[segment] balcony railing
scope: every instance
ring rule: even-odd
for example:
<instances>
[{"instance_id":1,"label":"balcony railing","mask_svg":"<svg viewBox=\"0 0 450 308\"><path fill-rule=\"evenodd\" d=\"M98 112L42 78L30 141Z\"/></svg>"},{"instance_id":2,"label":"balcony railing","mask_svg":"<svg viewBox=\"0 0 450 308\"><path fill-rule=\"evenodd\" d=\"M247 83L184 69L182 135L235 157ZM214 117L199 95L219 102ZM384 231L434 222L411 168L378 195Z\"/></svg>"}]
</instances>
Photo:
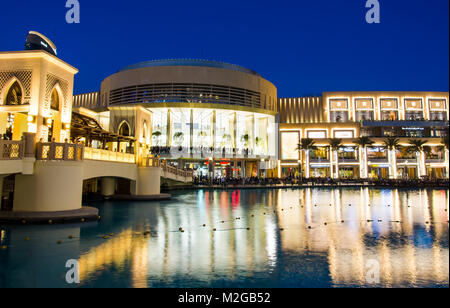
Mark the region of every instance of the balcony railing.
<instances>
[{"instance_id":1,"label":"balcony railing","mask_svg":"<svg viewBox=\"0 0 450 308\"><path fill-rule=\"evenodd\" d=\"M16 141L0 140L0 160L19 160L23 158L24 156L24 150L25 146L24 141Z\"/></svg>"},{"instance_id":2,"label":"balcony railing","mask_svg":"<svg viewBox=\"0 0 450 308\"><path fill-rule=\"evenodd\" d=\"M328 163L331 161L327 158L311 158L310 161L310 163Z\"/></svg>"},{"instance_id":3,"label":"balcony railing","mask_svg":"<svg viewBox=\"0 0 450 308\"><path fill-rule=\"evenodd\" d=\"M359 159L355 158L339 158L339 162L340 164L347 163L358 163L359 161Z\"/></svg>"},{"instance_id":4,"label":"balcony railing","mask_svg":"<svg viewBox=\"0 0 450 308\"><path fill-rule=\"evenodd\" d=\"M176 168L178 167L168 166L163 166L162 169L165 173L170 173L170 174L183 177L187 179L187 178L191 178L193 177L193 173L194 172L180 169Z\"/></svg>"},{"instance_id":5,"label":"balcony railing","mask_svg":"<svg viewBox=\"0 0 450 308\"><path fill-rule=\"evenodd\" d=\"M385 163L385 162L387 163L388 162L388 158L387 157L385 158L368 158L368 161L371 163Z\"/></svg>"},{"instance_id":6,"label":"balcony railing","mask_svg":"<svg viewBox=\"0 0 450 308\"><path fill-rule=\"evenodd\" d=\"M445 159L443 158L427 158L426 161L426 163L444 163L445 161Z\"/></svg>"},{"instance_id":7,"label":"balcony railing","mask_svg":"<svg viewBox=\"0 0 450 308\"><path fill-rule=\"evenodd\" d=\"M220 148L196 147L191 148L185 147L180 147L174 146L172 147L152 147L151 152L153 154L165 158L177 157L192 158L203 159L207 158L212 157L219 159L224 158L254 158L262 156L267 156L266 154L257 152L251 149Z\"/></svg>"},{"instance_id":8,"label":"balcony railing","mask_svg":"<svg viewBox=\"0 0 450 308\"><path fill-rule=\"evenodd\" d=\"M84 159L88 160L103 161L114 162L129 163L133 163L134 164L136 162L134 154L123 153L119 152L107 151L108 150L97 149L86 147L84 150Z\"/></svg>"},{"instance_id":9,"label":"balcony railing","mask_svg":"<svg viewBox=\"0 0 450 308\"><path fill-rule=\"evenodd\" d=\"M145 157L141 159L139 166L142 167L161 167L162 165L160 159L152 157Z\"/></svg>"},{"instance_id":10,"label":"balcony railing","mask_svg":"<svg viewBox=\"0 0 450 308\"><path fill-rule=\"evenodd\" d=\"M84 146L79 144L61 143L37 143L36 156L37 160L56 161L82 161L84 157Z\"/></svg>"}]
</instances>

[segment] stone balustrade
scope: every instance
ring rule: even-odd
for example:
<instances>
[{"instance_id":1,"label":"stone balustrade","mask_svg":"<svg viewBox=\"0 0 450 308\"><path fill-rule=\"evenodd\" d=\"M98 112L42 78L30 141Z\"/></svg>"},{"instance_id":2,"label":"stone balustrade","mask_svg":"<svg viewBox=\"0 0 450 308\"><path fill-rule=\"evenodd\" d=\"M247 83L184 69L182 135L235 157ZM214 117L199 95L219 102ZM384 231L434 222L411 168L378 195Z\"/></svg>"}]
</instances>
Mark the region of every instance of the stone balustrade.
<instances>
[{"instance_id":1,"label":"stone balustrade","mask_svg":"<svg viewBox=\"0 0 450 308\"><path fill-rule=\"evenodd\" d=\"M82 144L59 143L52 142L50 143L45 143L39 142L36 146L36 160L63 161L84 161L84 156L85 148Z\"/></svg>"},{"instance_id":2,"label":"stone balustrade","mask_svg":"<svg viewBox=\"0 0 450 308\"><path fill-rule=\"evenodd\" d=\"M85 146L84 151L84 159L89 160L107 161L111 162L115 162L135 164L136 162L135 155L133 154L117 152L99 149L90 148Z\"/></svg>"},{"instance_id":3,"label":"stone balustrade","mask_svg":"<svg viewBox=\"0 0 450 308\"><path fill-rule=\"evenodd\" d=\"M153 157L143 157L140 162L139 166L142 167L160 167L162 166L161 161L160 159Z\"/></svg>"},{"instance_id":4,"label":"stone balustrade","mask_svg":"<svg viewBox=\"0 0 450 308\"><path fill-rule=\"evenodd\" d=\"M0 160L19 160L23 158L25 149L25 144L24 140L18 141L0 140Z\"/></svg>"}]
</instances>

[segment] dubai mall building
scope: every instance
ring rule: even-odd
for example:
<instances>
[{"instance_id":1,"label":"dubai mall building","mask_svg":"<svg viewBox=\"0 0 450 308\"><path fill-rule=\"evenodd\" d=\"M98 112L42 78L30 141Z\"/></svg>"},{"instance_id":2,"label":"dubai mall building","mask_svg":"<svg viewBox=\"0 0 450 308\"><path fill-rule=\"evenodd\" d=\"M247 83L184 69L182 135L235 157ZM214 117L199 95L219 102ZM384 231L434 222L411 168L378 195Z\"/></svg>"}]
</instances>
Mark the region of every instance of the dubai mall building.
<instances>
[{"instance_id":1,"label":"dubai mall building","mask_svg":"<svg viewBox=\"0 0 450 308\"><path fill-rule=\"evenodd\" d=\"M448 135L449 123L449 92L352 92L324 93L319 97L278 98L276 87L257 73L243 67L219 62L198 60L160 60L141 63L127 67L104 80L99 91L74 96L74 106L81 114L85 108L95 112L89 114L110 131L120 134L134 136L139 143L140 151L149 151L182 167L195 170L197 175L238 176L361 178L416 178L427 176L438 178L448 177L448 151L442 141ZM406 150L411 139L419 139L426 143L427 151L415 153ZM314 144L311 148L298 149L298 144L306 139L312 139ZM397 149L386 147L388 137L397 137ZM358 142L358 137L368 137L369 144L361 146ZM338 141L338 147L332 147L332 143Z\"/></svg>"},{"instance_id":2,"label":"dubai mall building","mask_svg":"<svg viewBox=\"0 0 450 308\"><path fill-rule=\"evenodd\" d=\"M254 177L353 178L371 179L449 178L448 140L449 128L449 92L344 92L324 93L320 96L279 98L276 86L256 72L240 66L220 62L200 60L159 60L140 63L123 68L103 81L98 91L72 96L73 76L78 71L58 58L53 42L36 32L30 32L27 51L0 53L0 132L3 140L20 140L25 133L34 133L41 142L66 142L86 144L85 156L93 156L95 151L123 154L121 160L137 162L144 157L160 157L167 165L191 171L197 176L234 177ZM48 50L35 50L40 40L47 42ZM47 61L48 73L43 72L39 61Z\"/></svg>"}]
</instances>

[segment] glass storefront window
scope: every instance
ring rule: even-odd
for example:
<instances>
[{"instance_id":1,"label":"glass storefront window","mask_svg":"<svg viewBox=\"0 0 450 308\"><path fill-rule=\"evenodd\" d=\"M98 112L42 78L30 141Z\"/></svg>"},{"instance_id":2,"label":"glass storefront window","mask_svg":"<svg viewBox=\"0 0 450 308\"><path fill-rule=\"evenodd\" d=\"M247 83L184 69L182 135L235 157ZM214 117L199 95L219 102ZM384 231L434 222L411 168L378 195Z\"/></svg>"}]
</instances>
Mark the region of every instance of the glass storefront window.
<instances>
[{"instance_id":1,"label":"glass storefront window","mask_svg":"<svg viewBox=\"0 0 450 308\"><path fill-rule=\"evenodd\" d=\"M170 110L171 128L171 146L181 146L185 148L190 148L190 135L191 109L177 109L175 110Z\"/></svg>"},{"instance_id":2,"label":"glass storefront window","mask_svg":"<svg viewBox=\"0 0 450 308\"><path fill-rule=\"evenodd\" d=\"M392 111L394 110L388 111L389 110L385 110L381 112L381 117L383 121L397 121L399 119L398 112L399 111Z\"/></svg>"},{"instance_id":3,"label":"glass storefront window","mask_svg":"<svg viewBox=\"0 0 450 308\"><path fill-rule=\"evenodd\" d=\"M312 159L316 159L327 160L328 158L329 148L327 147L319 147L315 150L311 150L310 153L311 160Z\"/></svg>"},{"instance_id":4,"label":"glass storefront window","mask_svg":"<svg viewBox=\"0 0 450 308\"><path fill-rule=\"evenodd\" d=\"M355 147L343 147L345 148L341 148L338 152L338 155L340 159L346 159L353 160L357 159L357 151Z\"/></svg>"},{"instance_id":5,"label":"glass storefront window","mask_svg":"<svg viewBox=\"0 0 450 308\"><path fill-rule=\"evenodd\" d=\"M196 148L208 148L212 146L212 118L213 114L212 110L194 109L193 136L193 146Z\"/></svg>"},{"instance_id":6,"label":"glass storefront window","mask_svg":"<svg viewBox=\"0 0 450 308\"><path fill-rule=\"evenodd\" d=\"M215 138L215 149L234 149L234 122L235 116L234 112L224 111L218 110L216 113L216 123L215 127L216 131Z\"/></svg>"},{"instance_id":7,"label":"glass storefront window","mask_svg":"<svg viewBox=\"0 0 450 308\"><path fill-rule=\"evenodd\" d=\"M332 111L330 114L331 122L337 123L348 122L349 120L349 118L348 111Z\"/></svg>"},{"instance_id":8,"label":"glass storefront window","mask_svg":"<svg viewBox=\"0 0 450 308\"><path fill-rule=\"evenodd\" d=\"M423 111L407 111L405 114L405 120L410 121L419 121L424 119Z\"/></svg>"},{"instance_id":9,"label":"glass storefront window","mask_svg":"<svg viewBox=\"0 0 450 308\"><path fill-rule=\"evenodd\" d=\"M175 147L181 146L186 149L193 148L194 153L199 153L202 151L208 151L212 146L215 150L215 154L222 153L224 149L227 155L253 155L274 156L276 151L276 146L275 133L277 129L275 126L275 117L264 114L245 112L241 111L204 109L200 108L193 109L187 108L176 108L168 110L163 108L149 108L153 115L153 146L159 146L164 147L169 144Z\"/></svg>"},{"instance_id":10,"label":"glass storefront window","mask_svg":"<svg viewBox=\"0 0 450 308\"><path fill-rule=\"evenodd\" d=\"M387 154L386 150L382 147L368 147L367 152L369 160L370 159L387 159Z\"/></svg>"},{"instance_id":11,"label":"glass storefront window","mask_svg":"<svg viewBox=\"0 0 450 308\"><path fill-rule=\"evenodd\" d=\"M372 111L356 111L356 121L373 121L374 119L374 112Z\"/></svg>"},{"instance_id":12,"label":"glass storefront window","mask_svg":"<svg viewBox=\"0 0 450 308\"><path fill-rule=\"evenodd\" d=\"M153 130L152 142L153 146L167 146L167 111L154 111L153 116L153 127L152 132Z\"/></svg>"},{"instance_id":13,"label":"glass storefront window","mask_svg":"<svg viewBox=\"0 0 450 308\"><path fill-rule=\"evenodd\" d=\"M447 121L447 113L444 111L432 111L430 114L430 120L435 121Z\"/></svg>"}]
</instances>

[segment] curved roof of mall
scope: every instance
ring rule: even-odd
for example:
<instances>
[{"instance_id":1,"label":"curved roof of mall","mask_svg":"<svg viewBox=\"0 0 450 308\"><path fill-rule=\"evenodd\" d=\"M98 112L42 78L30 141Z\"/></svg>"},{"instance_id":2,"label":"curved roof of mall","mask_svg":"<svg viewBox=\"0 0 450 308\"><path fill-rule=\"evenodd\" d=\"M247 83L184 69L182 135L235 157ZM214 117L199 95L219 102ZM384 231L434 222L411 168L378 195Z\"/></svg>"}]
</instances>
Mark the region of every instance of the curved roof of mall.
<instances>
[{"instance_id":1,"label":"curved roof of mall","mask_svg":"<svg viewBox=\"0 0 450 308\"><path fill-rule=\"evenodd\" d=\"M206 67L227 69L250 74L255 75L261 77L261 75L254 71L241 66L227 63L208 60L194 59L167 59L165 60L155 60L137 63L123 68L117 72L121 72L136 69L153 67L176 66L191 66Z\"/></svg>"}]
</instances>

